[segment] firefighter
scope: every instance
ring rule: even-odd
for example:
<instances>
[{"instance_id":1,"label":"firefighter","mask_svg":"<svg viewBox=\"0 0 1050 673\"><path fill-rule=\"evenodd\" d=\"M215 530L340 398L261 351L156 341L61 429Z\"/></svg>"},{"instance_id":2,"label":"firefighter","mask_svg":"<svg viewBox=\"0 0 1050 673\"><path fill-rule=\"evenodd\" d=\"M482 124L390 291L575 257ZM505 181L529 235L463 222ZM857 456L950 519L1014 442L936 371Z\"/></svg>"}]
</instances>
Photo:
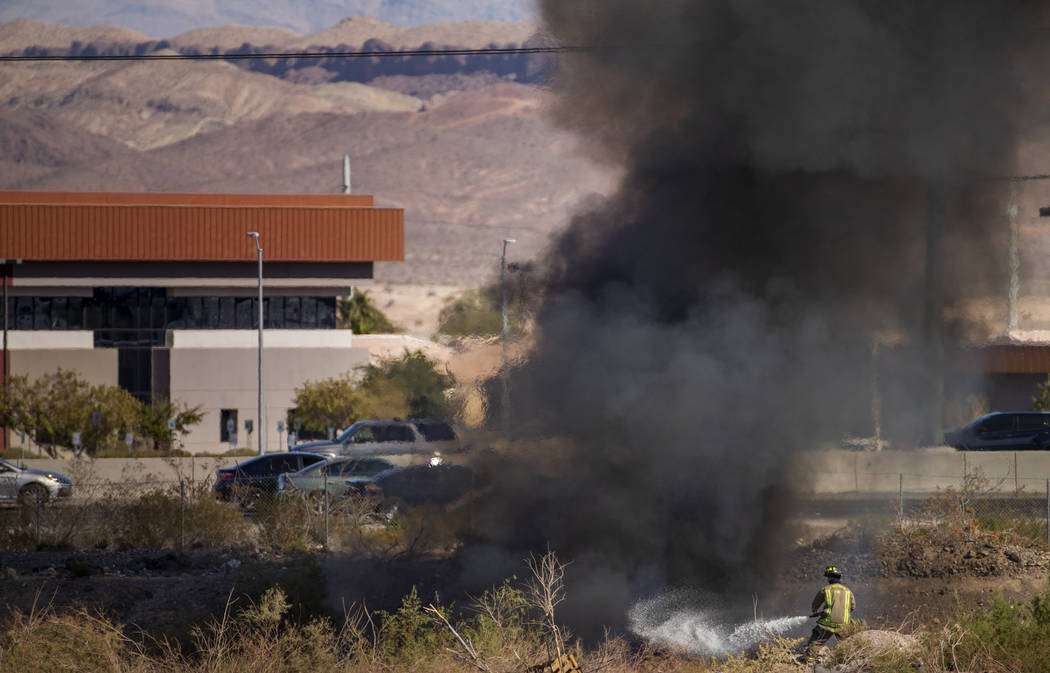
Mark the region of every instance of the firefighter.
<instances>
[{"instance_id":1,"label":"firefighter","mask_svg":"<svg viewBox=\"0 0 1050 673\"><path fill-rule=\"evenodd\" d=\"M815 652L834 635L841 640L840 632L850 623L851 615L855 609L855 599L851 590L841 583L842 575L838 568L833 565L825 569L824 574L829 584L817 593L812 604L813 617L819 615L818 623L813 630L806 649L806 660L808 664L815 661Z\"/></svg>"}]
</instances>

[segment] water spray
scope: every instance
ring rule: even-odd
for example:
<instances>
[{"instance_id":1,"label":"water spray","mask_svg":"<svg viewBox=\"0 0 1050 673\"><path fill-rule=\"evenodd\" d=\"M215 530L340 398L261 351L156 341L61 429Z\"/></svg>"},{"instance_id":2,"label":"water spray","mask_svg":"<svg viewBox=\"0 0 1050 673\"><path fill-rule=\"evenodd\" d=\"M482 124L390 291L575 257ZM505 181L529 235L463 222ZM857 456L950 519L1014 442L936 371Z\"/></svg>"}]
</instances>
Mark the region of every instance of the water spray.
<instances>
[{"instance_id":1,"label":"water spray","mask_svg":"<svg viewBox=\"0 0 1050 673\"><path fill-rule=\"evenodd\" d=\"M636 602L628 612L628 627L631 632L651 643L698 655L716 655L746 650L762 642L791 631L807 622L812 615L789 616L770 619L757 619L741 624L733 624L714 616L712 611L674 606L680 601L677 596L670 594Z\"/></svg>"}]
</instances>

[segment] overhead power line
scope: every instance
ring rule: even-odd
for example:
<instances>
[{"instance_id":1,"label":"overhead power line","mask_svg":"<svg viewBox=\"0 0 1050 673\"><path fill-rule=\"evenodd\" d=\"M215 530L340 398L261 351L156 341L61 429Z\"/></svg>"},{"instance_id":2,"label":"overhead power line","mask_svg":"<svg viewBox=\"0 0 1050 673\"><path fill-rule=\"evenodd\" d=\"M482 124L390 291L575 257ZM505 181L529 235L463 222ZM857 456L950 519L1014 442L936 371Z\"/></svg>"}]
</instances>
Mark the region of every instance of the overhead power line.
<instances>
[{"instance_id":1,"label":"overhead power line","mask_svg":"<svg viewBox=\"0 0 1050 673\"><path fill-rule=\"evenodd\" d=\"M567 46L520 47L465 49L421 49L397 51L300 52L235 53L209 54L159 53L139 54L83 55L14 55L0 56L0 62L81 61L157 61L180 60L261 60L268 59L379 58L454 56L480 56L560 53L590 51L598 48L593 46Z\"/></svg>"}]
</instances>

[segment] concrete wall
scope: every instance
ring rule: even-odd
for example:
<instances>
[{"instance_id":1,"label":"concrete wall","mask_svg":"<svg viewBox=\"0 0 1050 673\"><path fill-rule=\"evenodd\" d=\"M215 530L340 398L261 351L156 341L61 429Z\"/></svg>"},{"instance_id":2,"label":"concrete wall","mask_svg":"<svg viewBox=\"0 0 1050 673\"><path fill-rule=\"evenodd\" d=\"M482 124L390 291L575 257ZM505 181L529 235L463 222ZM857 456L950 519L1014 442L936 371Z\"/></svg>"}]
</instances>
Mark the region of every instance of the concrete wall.
<instances>
[{"instance_id":1,"label":"concrete wall","mask_svg":"<svg viewBox=\"0 0 1050 673\"><path fill-rule=\"evenodd\" d=\"M193 483L214 483L214 471L219 467L233 465L246 458L213 458L186 458L107 459L84 459L76 460L28 459L23 462L29 467L56 471L72 478L75 488L88 488L94 484L110 483L117 484L152 482L164 484L177 482L180 478Z\"/></svg>"},{"instance_id":2,"label":"concrete wall","mask_svg":"<svg viewBox=\"0 0 1050 673\"><path fill-rule=\"evenodd\" d=\"M252 419L258 433L257 408L258 355L254 342L247 348L180 347L177 337L171 352L171 395L174 400L192 406L201 406L205 413L204 420L183 438L185 449L191 452L221 452L231 447L221 442L221 409L236 409L238 418L238 445L242 447L256 446L257 436L253 433L250 444L244 429L244 419ZM265 446L271 450L286 446L287 432L280 436L277 430L277 420L284 421L294 398L294 389L309 380L317 380L336 376L368 362L369 350L362 348L271 347L264 336L264 394L266 433Z\"/></svg>"},{"instance_id":3,"label":"concrete wall","mask_svg":"<svg viewBox=\"0 0 1050 673\"><path fill-rule=\"evenodd\" d=\"M118 354L115 349L57 350L12 350L10 354L11 369L12 375L27 375L31 380L47 374L54 374L59 368L77 371L87 382L93 385L105 384L114 386L118 385Z\"/></svg>"},{"instance_id":4,"label":"concrete wall","mask_svg":"<svg viewBox=\"0 0 1050 673\"><path fill-rule=\"evenodd\" d=\"M898 493L903 476L903 490L908 493L933 493L939 488L958 487L963 483L963 475L978 472L987 480L988 485L1011 491L1021 487L1027 493L1044 494L1050 474L1050 452L1036 451L1004 452L964 452L942 447L912 452L884 451L880 452L826 451L801 454L796 462L796 480L801 490L817 493Z\"/></svg>"}]
</instances>

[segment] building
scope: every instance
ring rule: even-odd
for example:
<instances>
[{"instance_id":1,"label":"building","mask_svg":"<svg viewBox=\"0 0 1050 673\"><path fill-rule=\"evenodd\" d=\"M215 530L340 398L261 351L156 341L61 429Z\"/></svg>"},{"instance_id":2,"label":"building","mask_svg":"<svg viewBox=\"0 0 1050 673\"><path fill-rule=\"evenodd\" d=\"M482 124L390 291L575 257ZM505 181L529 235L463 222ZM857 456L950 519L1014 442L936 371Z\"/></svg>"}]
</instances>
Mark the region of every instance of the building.
<instances>
[{"instance_id":1,"label":"building","mask_svg":"<svg viewBox=\"0 0 1050 673\"><path fill-rule=\"evenodd\" d=\"M245 435L246 421L257 421L258 264L255 243L246 233L258 231L263 252L264 299L265 443L270 448L285 445L276 422L284 420L296 387L307 381L331 376L368 362L368 350L354 346L350 330L336 329L336 297L348 295L353 287L371 282L375 262L404 260L404 210L375 207L371 196L32 192L0 192L0 256L4 295L4 376L22 374L34 377L61 368L77 370L92 383L118 384L143 401L172 400L204 409L205 420L182 439L188 451L212 451L256 444Z\"/></svg>"}]
</instances>

